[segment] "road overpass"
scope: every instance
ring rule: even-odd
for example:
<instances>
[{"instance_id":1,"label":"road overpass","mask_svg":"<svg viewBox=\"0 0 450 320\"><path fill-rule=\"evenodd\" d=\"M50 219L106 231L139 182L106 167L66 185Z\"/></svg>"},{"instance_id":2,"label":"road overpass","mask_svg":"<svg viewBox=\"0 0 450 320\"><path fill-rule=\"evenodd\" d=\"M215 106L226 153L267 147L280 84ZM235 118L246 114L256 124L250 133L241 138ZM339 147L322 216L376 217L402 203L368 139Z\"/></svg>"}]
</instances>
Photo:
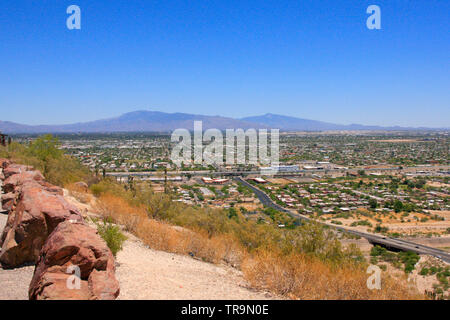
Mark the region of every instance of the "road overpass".
<instances>
[{"instance_id":1,"label":"road overpass","mask_svg":"<svg viewBox=\"0 0 450 320\"><path fill-rule=\"evenodd\" d=\"M431 169L438 170L440 169L445 170L450 170L450 166L444 166L424 167L402 167L380 168L350 168L344 169L340 168L336 169L304 169L293 172L279 172L273 176L280 177L290 177L303 176L309 173L329 173L338 172L342 173L353 172L359 170L363 170L367 172L384 172L391 173L397 171L422 170L427 170ZM260 170L244 171L231 170L225 171L218 171L201 170L197 171L167 171L168 176L172 175L183 176L189 175L192 176L223 176L234 177L254 175L261 175ZM165 172L159 171L147 171L145 172L107 172L106 175L114 177L126 177L131 176L138 177L159 176L163 176Z\"/></svg>"},{"instance_id":2,"label":"road overpass","mask_svg":"<svg viewBox=\"0 0 450 320\"><path fill-rule=\"evenodd\" d=\"M442 250L426 246L409 241L362 232L331 224L320 222L321 224L329 226L339 231L365 238L371 243L380 245L390 249L405 251L411 251L420 254L430 255L440 259L450 264L450 254ZM295 218L308 221L317 221L310 218L287 209L273 202L271 198L267 194L240 177L236 177L235 180L252 189L262 204L264 205L286 213Z\"/></svg>"}]
</instances>

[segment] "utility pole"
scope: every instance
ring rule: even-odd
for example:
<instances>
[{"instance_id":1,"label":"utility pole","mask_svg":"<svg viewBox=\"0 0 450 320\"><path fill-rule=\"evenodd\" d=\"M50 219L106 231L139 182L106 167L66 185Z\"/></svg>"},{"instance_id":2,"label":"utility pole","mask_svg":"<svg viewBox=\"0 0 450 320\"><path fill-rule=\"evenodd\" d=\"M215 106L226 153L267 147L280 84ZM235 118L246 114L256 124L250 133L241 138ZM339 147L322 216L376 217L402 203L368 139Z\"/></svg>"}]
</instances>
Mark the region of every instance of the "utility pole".
<instances>
[{"instance_id":1,"label":"utility pole","mask_svg":"<svg viewBox=\"0 0 450 320\"><path fill-rule=\"evenodd\" d=\"M167 166L164 170L165 177L164 178L164 191L167 195L168 191L167 184Z\"/></svg>"},{"instance_id":2,"label":"utility pole","mask_svg":"<svg viewBox=\"0 0 450 320\"><path fill-rule=\"evenodd\" d=\"M133 194L133 197L137 196L136 195L136 191L134 183L134 177L130 175L129 174L128 179L129 190L131 190Z\"/></svg>"},{"instance_id":3,"label":"utility pole","mask_svg":"<svg viewBox=\"0 0 450 320\"><path fill-rule=\"evenodd\" d=\"M6 147L6 136L5 134L1 134L0 132L0 144L5 147Z\"/></svg>"}]
</instances>

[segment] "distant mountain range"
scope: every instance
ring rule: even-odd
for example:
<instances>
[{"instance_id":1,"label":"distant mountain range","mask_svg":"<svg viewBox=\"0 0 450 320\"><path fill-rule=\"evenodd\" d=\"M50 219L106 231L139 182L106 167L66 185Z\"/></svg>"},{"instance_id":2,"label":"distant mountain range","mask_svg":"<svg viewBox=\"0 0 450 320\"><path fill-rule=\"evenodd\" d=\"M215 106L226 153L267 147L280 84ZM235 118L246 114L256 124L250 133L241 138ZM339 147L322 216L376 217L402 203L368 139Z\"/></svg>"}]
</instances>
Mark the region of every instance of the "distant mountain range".
<instances>
[{"instance_id":1,"label":"distant mountain range","mask_svg":"<svg viewBox=\"0 0 450 320\"><path fill-rule=\"evenodd\" d=\"M393 127L369 126L357 124L343 125L273 114L269 113L261 116L248 117L237 119L219 116L213 116L197 115L182 113L168 113L152 111L135 111L113 118L87 122L62 125L38 125L34 126L15 123L7 121L0 121L0 131L7 134L30 133L79 133L134 132L170 132L179 128L184 128L189 130L193 130L193 122L197 120L202 121L203 129L216 128L221 130L242 128L243 129L253 128L257 129L268 128L280 129L282 131L318 131L341 130L446 130L449 128L442 128L440 129L419 127L421 128L401 127L397 126Z\"/></svg>"}]
</instances>

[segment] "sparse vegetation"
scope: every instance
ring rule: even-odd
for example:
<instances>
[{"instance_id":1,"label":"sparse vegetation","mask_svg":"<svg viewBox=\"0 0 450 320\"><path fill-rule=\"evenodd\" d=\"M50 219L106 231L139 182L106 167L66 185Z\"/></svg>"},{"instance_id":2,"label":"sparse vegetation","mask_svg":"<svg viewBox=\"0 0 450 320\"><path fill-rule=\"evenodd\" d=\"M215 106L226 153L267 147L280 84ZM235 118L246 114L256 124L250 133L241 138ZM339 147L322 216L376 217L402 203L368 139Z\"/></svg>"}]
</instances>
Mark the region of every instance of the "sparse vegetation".
<instances>
[{"instance_id":1,"label":"sparse vegetation","mask_svg":"<svg viewBox=\"0 0 450 320\"><path fill-rule=\"evenodd\" d=\"M97 229L99 234L104 240L114 256L121 250L124 242L127 238L121 231L117 225L113 225L110 219L105 218L100 222L96 222Z\"/></svg>"},{"instance_id":2,"label":"sparse vegetation","mask_svg":"<svg viewBox=\"0 0 450 320\"><path fill-rule=\"evenodd\" d=\"M403 270L407 273L411 273L420 258L416 253L412 252L399 252L397 253L390 251L383 247L377 245L371 248L371 257L374 258L371 262L376 264L380 260L392 263L396 267L400 267L403 263Z\"/></svg>"},{"instance_id":3,"label":"sparse vegetation","mask_svg":"<svg viewBox=\"0 0 450 320\"><path fill-rule=\"evenodd\" d=\"M31 142L28 146L15 142L12 143L8 148L0 147L0 157L7 158L19 163L33 166L35 169L40 170L47 180L53 184L63 186L79 181L89 181L91 177L89 170L79 163L79 161L64 154L59 148L59 140L51 135L44 135Z\"/></svg>"}]
</instances>

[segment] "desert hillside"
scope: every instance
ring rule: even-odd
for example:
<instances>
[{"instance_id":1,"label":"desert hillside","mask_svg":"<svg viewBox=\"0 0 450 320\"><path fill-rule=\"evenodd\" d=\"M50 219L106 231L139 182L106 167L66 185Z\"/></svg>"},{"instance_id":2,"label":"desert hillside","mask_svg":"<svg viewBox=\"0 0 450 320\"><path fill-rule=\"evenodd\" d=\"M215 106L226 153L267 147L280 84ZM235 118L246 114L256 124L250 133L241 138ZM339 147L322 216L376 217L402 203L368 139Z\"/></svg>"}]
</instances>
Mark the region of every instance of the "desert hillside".
<instances>
[{"instance_id":1,"label":"desert hillside","mask_svg":"<svg viewBox=\"0 0 450 320\"><path fill-rule=\"evenodd\" d=\"M240 272L231 267L216 265L200 261L190 257L151 249L146 246L138 239L130 233L125 233L127 237L122 249L116 257L116 276L120 285L120 294L118 298L122 300L137 299L175 299L179 300L192 299L204 300L208 299L245 300L274 298L271 294L250 289ZM4 269L0 267L0 300L28 300L28 291L30 282L33 276L34 266L30 265L11 269ZM86 210L86 206L69 196L66 190L66 199L73 204L79 205L80 210ZM2 231L7 222L8 215L3 211L0 215L0 228ZM85 211L87 215L95 215L95 213Z\"/></svg>"}]
</instances>

